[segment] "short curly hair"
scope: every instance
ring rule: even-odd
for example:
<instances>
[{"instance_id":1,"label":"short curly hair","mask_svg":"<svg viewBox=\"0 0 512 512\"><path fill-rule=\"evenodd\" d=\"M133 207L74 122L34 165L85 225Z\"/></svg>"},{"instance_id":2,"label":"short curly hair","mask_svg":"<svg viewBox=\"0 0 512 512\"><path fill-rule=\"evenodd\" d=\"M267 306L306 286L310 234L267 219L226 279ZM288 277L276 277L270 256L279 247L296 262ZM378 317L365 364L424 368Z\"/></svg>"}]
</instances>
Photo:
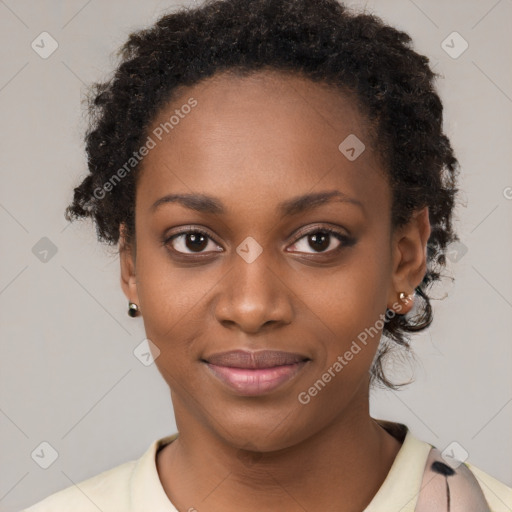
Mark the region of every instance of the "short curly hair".
<instances>
[{"instance_id":1,"label":"short curly hair","mask_svg":"<svg viewBox=\"0 0 512 512\"><path fill-rule=\"evenodd\" d=\"M125 227L128 242L135 241L135 193L138 164L117 185L106 192L104 186L143 144L152 121L181 88L193 85L221 71L245 74L265 69L295 73L315 81L333 85L353 98L375 133L375 148L384 163L392 192L392 228L405 225L415 210L428 206L431 233L427 246L427 270L423 280L416 290L418 313L413 316L397 314L386 319L380 344L370 370L370 383L394 389L404 385L392 383L385 375L384 360L387 353L401 347L410 353L410 334L428 328L433 318L427 288L441 277L447 246L458 239L452 228L452 216L457 190L455 186L459 166L442 126L443 106L433 84L438 75L430 69L428 58L412 50L410 36L386 24L373 14L352 12L336 0L209 0L199 6L188 7L163 15L151 27L132 33L117 54L121 61L109 80L93 84L88 91L87 102L90 119L85 139L89 173L74 190L74 197L65 214L67 220L90 217L95 222L98 239L111 245L119 243L121 226Z\"/></svg>"}]
</instances>

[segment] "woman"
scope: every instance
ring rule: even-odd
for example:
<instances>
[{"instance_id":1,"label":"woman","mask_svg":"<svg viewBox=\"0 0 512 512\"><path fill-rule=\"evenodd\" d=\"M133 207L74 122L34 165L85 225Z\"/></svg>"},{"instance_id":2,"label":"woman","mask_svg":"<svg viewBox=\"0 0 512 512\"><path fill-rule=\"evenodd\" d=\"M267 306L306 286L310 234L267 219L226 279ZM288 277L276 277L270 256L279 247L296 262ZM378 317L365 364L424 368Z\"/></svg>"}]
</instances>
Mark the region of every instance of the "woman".
<instances>
[{"instance_id":1,"label":"woman","mask_svg":"<svg viewBox=\"0 0 512 512\"><path fill-rule=\"evenodd\" d=\"M442 128L442 107L427 58L411 50L409 37L372 16L353 14L334 0L219 0L164 16L152 27L130 35L113 79L95 87L91 101L92 124L86 138L90 173L77 188L66 218L94 218L99 239L119 246L122 285L131 317L141 315L155 364L170 387L178 432L154 442L143 456L48 497L27 511L261 511L502 511L512 508L512 490L481 470L414 437L405 425L372 418L369 413L369 389L373 385L398 386L387 377L384 362L395 347L409 348L409 334L427 328L433 319L427 288L439 279L448 244L458 239L451 226L456 192L457 161Z\"/></svg>"}]
</instances>

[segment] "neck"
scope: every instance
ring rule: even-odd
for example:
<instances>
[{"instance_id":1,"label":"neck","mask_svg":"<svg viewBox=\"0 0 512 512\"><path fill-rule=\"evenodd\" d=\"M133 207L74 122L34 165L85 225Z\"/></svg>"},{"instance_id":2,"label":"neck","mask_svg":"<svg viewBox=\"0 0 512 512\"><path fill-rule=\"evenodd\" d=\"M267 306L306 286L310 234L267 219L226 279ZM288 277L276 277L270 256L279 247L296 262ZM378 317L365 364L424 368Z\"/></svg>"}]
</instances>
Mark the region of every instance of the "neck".
<instances>
[{"instance_id":1,"label":"neck","mask_svg":"<svg viewBox=\"0 0 512 512\"><path fill-rule=\"evenodd\" d=\"M382 484L400 448L401 444L370 417L367 406L354 411L350 417L340 417L327 428L288 448L262 453L242 450L227 443L202 425L188 421L192 428L180 429L179 437L158 454L157 467L164 490L178 509L218 511L243 510L248 512L265 509L339 511L342 502L344 512L359 512L367 506Z\"/></svg>"}]
</instances>

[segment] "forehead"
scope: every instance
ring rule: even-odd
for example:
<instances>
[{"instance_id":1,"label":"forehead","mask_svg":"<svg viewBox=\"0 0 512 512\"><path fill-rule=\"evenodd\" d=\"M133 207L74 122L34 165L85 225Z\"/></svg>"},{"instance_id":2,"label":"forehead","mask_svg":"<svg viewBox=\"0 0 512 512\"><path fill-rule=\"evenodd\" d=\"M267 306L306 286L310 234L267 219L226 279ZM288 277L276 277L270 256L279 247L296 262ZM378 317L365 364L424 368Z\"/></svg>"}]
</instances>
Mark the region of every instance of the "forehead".
<instances>
[{"instance_id":1,"label":"forehead","mask_svg":"<svg viewBox=\"0 0 512 512\"><path fill-rule=\"evenodd\" d=\"M367 122L358 110L354 100L336 87L313 81L295 74L260 70L244 77L230 72L218 74L193 86L184 88L158 114L147 132L156 144L144 158L137 190L137 202L145 207L165 193L184 192L214 193L228 202L238 199L268 202L269 197L284 198L315 189L338 188L344 193L360 196L383 186L380 168L368 136ZM365 149L353 161L341 150L346 139L359 151Z\"/></svg>"},{"instance_id":2,"label":"forehead","mask_svg":"<svg viewBox=\"0 0 512 512\"><path fill-rule=\"evenodd\" d=\"M325 137L336 141L343 135L349 133L358 133L361 138L367 139L368 124L357 108L355 96L335 86L312 80L296 73L273 70L256 71L246 74L231 70L216 74L190 87L180 87L174 94L173 99L162 108L150 127L150 132L168 122L173 113L178 113L192 97L197 101L197 105L190 114L185 114L189 119L185 124L181 115L179 123L187 125L204 136L225 135L230 138L239 134L242 138L245 131L238 125L236 130L229 130L229 120L233 128L236 122L241 122L249 130L254 127L254 135L264 135L262 130L256 131L258 121L267 123L265 133L275 132L284 127L288 130L280 136L293 135L299 132ZM177 124L169 130L163 130L162 136L180 142L180 133L185 138L187 126L181 126L179 130Z\"/></svg>"}]
</instances>

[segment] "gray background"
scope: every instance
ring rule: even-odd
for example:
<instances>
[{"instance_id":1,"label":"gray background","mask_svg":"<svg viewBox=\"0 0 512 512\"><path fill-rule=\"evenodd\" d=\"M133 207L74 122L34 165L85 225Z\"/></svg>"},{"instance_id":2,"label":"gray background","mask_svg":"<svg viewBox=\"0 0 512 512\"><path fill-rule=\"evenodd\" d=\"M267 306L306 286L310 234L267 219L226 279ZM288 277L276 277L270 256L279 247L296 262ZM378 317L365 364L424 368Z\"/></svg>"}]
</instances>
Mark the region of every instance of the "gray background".
<instances>
[{"instance_id":1,"label":"gray background","mask_svg":"<svg viewBox=\"0 0 512 512\"><path fill-rule=\"evenodd\" d=\"M86 84L107 77L116 61L113 54L131 31L147 25L177 3L166 1L47 1L0 0L1 73L0 77L1 151L0 225L1 229L0 300L1 341L0 438L0 510L14 512L56 491L141 455L153 440L176 431L169 392L154 365L146 367L132 353L144 338L142 319L129 319L119 281L119 262L114 251L98 244L90 222L69 225L62 216L73 187L86 172L82 138L86 125L81 104ZM371 405L372 416L405 422L416 436L442 449L455 440L469 453L469 461L512 486L512 388L511 384L512 270L512 199L511 146L512 76L510 65L512 2L508 0L463 1L387 0L378 2L347 2L375 13L414 36L416 50L429 55L434 69L445 77L438 84L445 106L445 124L462 166L457 224L463 246L454 248L446 274L457 277L436 290L435 308L435 322L428 332L415 337L415 383L402 392L374 392ZM43 440L51 444L60 456L45 471L30 456ZM456 59L446 53L441 43L455 30L468 42L469 48ZM45 60L30 45L45 30L58 42L58 49ZM58 248L55 255L49 252L44 263L32 250L44 236ZM461 49L461 39L448 40L453 52Z\"/></svg>"}]
</instances>

